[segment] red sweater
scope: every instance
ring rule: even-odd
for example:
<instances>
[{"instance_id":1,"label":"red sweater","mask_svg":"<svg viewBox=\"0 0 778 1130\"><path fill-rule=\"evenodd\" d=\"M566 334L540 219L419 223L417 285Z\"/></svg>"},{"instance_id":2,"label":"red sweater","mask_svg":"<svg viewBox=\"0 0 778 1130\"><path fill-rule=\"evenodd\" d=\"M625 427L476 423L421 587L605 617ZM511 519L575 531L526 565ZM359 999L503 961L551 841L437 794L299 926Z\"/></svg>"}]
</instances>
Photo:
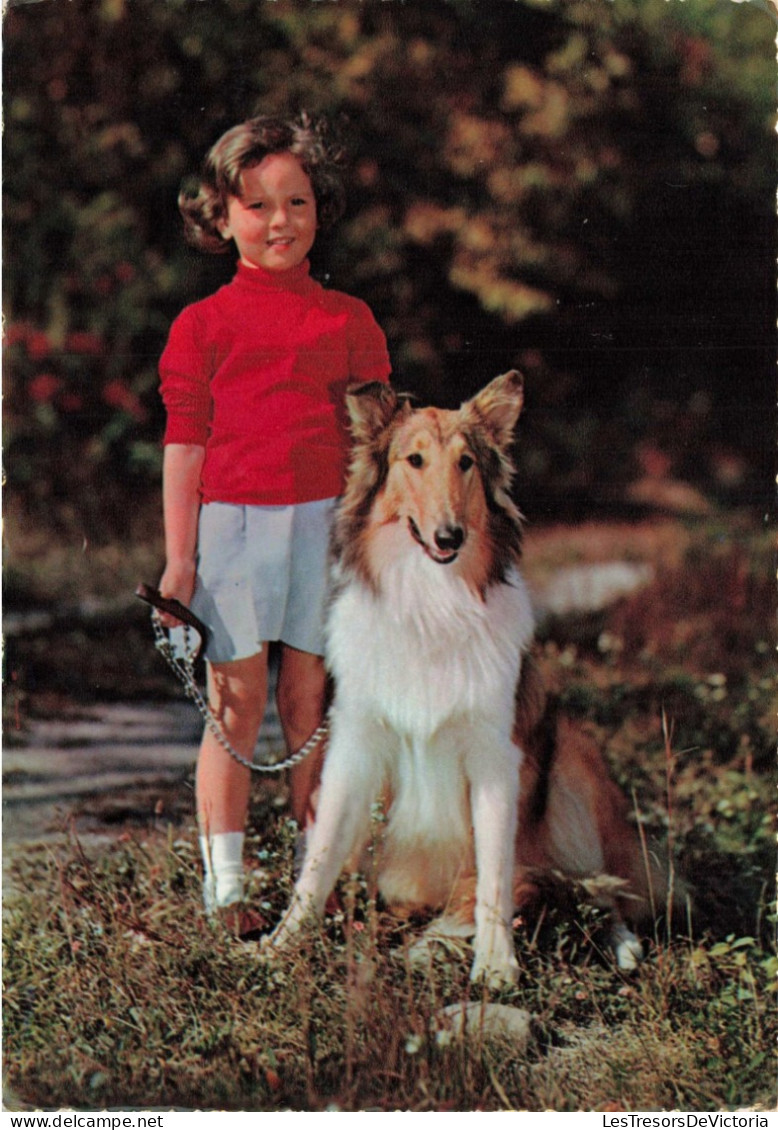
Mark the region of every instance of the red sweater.
<instances>
[{"instance_id":1,"label":"red sweater","mask_svg":"<svg viewBox=\"0 0 778 1130\"><path fill-rule=\"evenodd\" d=\"M348 384L371 380L388 380L391 369L385 338L366 304L341 292L326 290L309 276L309 262L280 273L239 265L234 279L211 296L185 308L172 325L169 340L160 360L161 392L168 415L164 443L199 444L206 448L202 477L202 500L262 505L298 503L337 496L342 491L349 445L344 398Z\"/></svg>"}]
</instances>

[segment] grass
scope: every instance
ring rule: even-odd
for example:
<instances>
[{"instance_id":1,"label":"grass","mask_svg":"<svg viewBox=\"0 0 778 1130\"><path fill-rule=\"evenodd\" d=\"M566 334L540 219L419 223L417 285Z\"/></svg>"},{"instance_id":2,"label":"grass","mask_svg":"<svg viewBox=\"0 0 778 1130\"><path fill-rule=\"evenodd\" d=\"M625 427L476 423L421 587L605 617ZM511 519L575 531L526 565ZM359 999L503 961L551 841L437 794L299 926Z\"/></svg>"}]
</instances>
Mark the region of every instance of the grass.
<instances>
[{"instance_id":1,"label":"grass","mask_svg":"<svg viewBox=\"0 0 778 1130\"><path fill-rule=\"evenodd\" d=\"M453 961L419 972L408 967L404 945L412 932L408 924L378 913L363 881L344 888L346 909L277 964L263 963L255 946L235 941L221 925L207 921L199 909L199 878L195 839L170 832L129 839L93 862L74 843L65 851L26 858L17 877L27 891L7 913L4 1017L7 1084L19 1103L93 1108L163 1106L260 1110L386 1109L439 1110L715 1109L771 1103L769 1059L775 1036L776 961L755 938L649 940L648 958L635 978L616 972L600 948L601 924L595 912L582 907L574 917L554 910L516 932L522 969L520 986L498 998L532 1013L533 1039L520 1053L497 1042L455 1041L439 1016L444 1005L480 998L468 981L469 960ZM254 902L275 922L288 894L291 850L289 825L274 811L257 809L253 821L268 831L250 842Z\"/></svg>"},{"instance_id":2,"label":"grass","mask_svg":"<svg viewBox=\"0 0 778 1130\"><path fill-rule=\"evenodd\" d=\"M521 984L492 999L528 1010L532 1017L530 1041L520 1048L496 1039L457 1040L440 1010L482 997L468 982L468 955L420 971L410 967L405 954L419 927L377 910L368 875L340 885L344 910L273 965L201 913L196 832L189 821L127 828L99 858L90 858L74 834L64 847L32 849L15 860L14 889L4 910L4 1064L9 1106L277 1110L685 1110L775 1107L774 1050L778 1027L778 964L774 952L774 838L773 801L775 677L765 610L773 607L772 550L765 537L730 522L725 531L710 526L681 530L675 553L664 525L656 581L598 621L566 639L552 629L540 645L541 667L571 714L598 737L650 840L665 848L676 883L690 886L694 909L657 924L638 975L616 971L603 948L604 918L590 906L551 903L537 918L516 924ZM247 847L252 903L274 925L290 891L294 832L284 813L281 786L256 786ZM565 562L558 542L553 543L554 565Z\"/></svg>"}]
</instances>

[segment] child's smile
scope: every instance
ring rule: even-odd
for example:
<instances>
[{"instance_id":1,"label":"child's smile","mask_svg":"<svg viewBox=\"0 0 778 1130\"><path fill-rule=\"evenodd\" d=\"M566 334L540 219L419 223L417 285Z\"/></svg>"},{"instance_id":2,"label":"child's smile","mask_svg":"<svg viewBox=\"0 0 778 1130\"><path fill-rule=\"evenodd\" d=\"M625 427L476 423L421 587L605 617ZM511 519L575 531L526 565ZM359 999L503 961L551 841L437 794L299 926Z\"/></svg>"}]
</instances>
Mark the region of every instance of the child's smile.
<instances>
[{"instance_id":1,"label":"child's smile","mask_svg":"<svg viewBox=\"0 0 778 1130\"><path fill-rule=\"evenodd\" d=\"M235 241L242 262L251 267L260 267L270 271L283 271L299 265L307 256L313 244L317 228L316 200L310 180L296 157L289 153L267 155L258 165L245 169L242 175L242 197L229 197L227 215L220 227L221 236Z\"/></svg>"}]
</instances>

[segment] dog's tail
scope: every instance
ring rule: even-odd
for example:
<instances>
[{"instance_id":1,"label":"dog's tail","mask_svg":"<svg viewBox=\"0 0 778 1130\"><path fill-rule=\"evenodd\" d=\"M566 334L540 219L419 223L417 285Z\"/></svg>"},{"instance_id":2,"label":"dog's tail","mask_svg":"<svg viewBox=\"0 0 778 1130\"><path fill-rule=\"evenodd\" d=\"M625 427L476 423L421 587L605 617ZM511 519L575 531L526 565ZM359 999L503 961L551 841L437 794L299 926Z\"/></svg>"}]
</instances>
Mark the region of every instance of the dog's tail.
<instances>
[{"instance_id":1,"label":"dog's tail","mask_svg":"<svg viewBox=\"0 0 778 1130\"><path fill-rule=\"evenodd\" d=\"M541 677L532 663L526 665L517 699L515 739L524 751L515 890L516 906L525 905L542 893L538 875L558 872L582 882L592 901L610 907L636 928L682 914L689 892L667 862L649 845L625 796L611 778L598 745L582 726L564 715L554 697L544 695Z\"/></svg>"}]
</instances>

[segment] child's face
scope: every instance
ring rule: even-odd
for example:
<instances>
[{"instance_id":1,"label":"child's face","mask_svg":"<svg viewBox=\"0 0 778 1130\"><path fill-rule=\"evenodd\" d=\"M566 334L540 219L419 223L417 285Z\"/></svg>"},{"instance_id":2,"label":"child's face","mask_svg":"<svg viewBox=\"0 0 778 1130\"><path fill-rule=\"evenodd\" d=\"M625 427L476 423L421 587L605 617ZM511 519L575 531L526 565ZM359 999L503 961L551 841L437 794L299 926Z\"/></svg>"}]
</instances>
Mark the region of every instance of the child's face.
<instances>
[{"instance_id":1,"label":"child's face","mask_svg":"<svg viewBox=\"0 0 778 1130\"><path fill-rule=\"evenodd\" d=\"M295 156L287 152L266 156L259 165L244 170L241 177L242 197L229 197L227 216L220 226L220 233L226 239L234 239L243 263L251 267L260 267L270 271L283 271L299 265L307 256L313 244L317 228L316 202L310 179Z\"/></svg>"}]
</instances>

